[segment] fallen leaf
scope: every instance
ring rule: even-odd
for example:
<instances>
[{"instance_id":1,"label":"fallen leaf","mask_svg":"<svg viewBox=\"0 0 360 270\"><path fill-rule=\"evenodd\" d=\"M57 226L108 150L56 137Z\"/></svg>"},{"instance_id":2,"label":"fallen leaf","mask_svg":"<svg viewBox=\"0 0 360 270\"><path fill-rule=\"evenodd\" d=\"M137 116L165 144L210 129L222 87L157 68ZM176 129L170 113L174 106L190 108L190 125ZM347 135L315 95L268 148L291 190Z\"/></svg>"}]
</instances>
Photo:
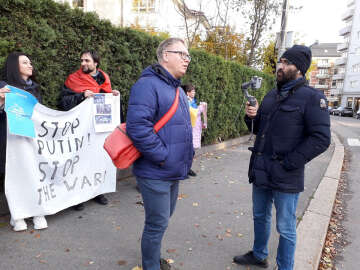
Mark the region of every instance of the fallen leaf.
<instances>
[{"instance_id":1,"label":"fallen leaf","mask_svg":"<svg viewBox=\"0 0 360 270\"><path fill-rule=\"evenodd\" d=\"M199 205L197 202L194 202L192 205L196 207Z\"/></svg>"},{"instance_id":2,"label":"fallen leaf","mask_svg":"<svg viewBox=\"0 0 360 270\"><path fill-rule=\"evenodd\" d=\"M144 206L143 205L143 201L137 201L136 204Z\"/></svg>"},{"instance_id":3,"label":"fallen leaf","mask_svg":"<svg viewBox=\"0 0 360 270\"><path fill-rule=\"evenodd\" d=\"M118 263L118 265L126 265L127 263L127 261L123 260L119 260Z\"/></svg>"},{"instance_id":4,"label":"fallen leaf","mask_svg":"<svg viewBox=\"0 0 360 270\"><path fill-rule=\"evenodd\" d=\"M169 253L175 253L176 251L176 249L167 249L166 251Z\"/></svg>"},{"instance_id":5,"label":"fallen leaf","mask_svg":"<svg viewBox=\"0 0 360 270\"><path fill-rule=\"evenodd\" d=\"M132 270L142 270L142 267L136 266L131 269Z\"/></svg>"},{"instance_id":6,"label":"fallen leaf","mask_svg":"<svg viewBox=\"0 0 360 270\"><path fill-rule=\"evenodd\" d=\"M89 261L88 264L90 265L94 264L94 261Z\"/></svg>"},{"instance_id":7,"label":"fallen leaf","mask_svg":"<svg viewBox=\"0 0 360 270\"><path fill-rule=\"evenodd\" d=\"M231 233L231 229L226 229L226 233Z\"/></svg>"},{"instance_id":8,"label":"fallen leaf","mask_svg":"<svg viewBox=\"0 0 360 270\"><path fill-rule=\"evenodd\" d=\"M44 260L39 260L40 263L46 264L48 262Z\"/></svg>"},{"instance_id":9,"label":"fallen leaf","mask_svg":"<svg viewBox=\"0 0 360 270\"><path fill-rule=\"evenodd\" d=\"M208 237L204 234L200 235L204 238L206 238Z\"/></svg>"},{"instance_id":10,"label":"fallen leaf","mask_svg":"<svg viewBox=\"0 0 360 270\"><path fill-rule=\"evenodd\" d=\"M238 237L242 237L244 235L240 233L237 234Z\"/></svg>"},{"instance_id":11,"label":"fallen leaf","mask_svg":"<svg viewBox=\"0 0 360 270\"><path fill-rule=\"evenodd\" d=\"M117 226L116 229L117 230L121 230L121 226Z\"/></svg>"},{"instance_id":12,"label":"fallen leaf","mask_svg":"<svg viewBox=\"0 0 360 270\"><path fill-rule=\"evenodd\" d=\"M169 264L173 264L174 262L174 260L170 259L166 259L166 260Z\"/></svg>"},{"instance_id":13,"label":"fallen leaf","mask_svg":"<svg viewBox=\"0 0 360 270\"><path fill-rule=\"evenodd\" d=\"M219 240L223 240L223 237L220 235L216 235L216 238Z\"/></svg>"},{"instance_id":14,"label":"fallen leaf","mask_svg":"<svg viewBox=\"0 0 360 270\"><path fill-rule=\"evenodd\" d=\"M70 250L71 249L67 248L66 247L65 252L70 252Z\"/></svg>"},{"instance_id":15,"label":"fallen leaf","mask_svg":"<svg viewBox=\"0 0 360 270\"><path fill-rule=\"evenodd\" d=\"M40 238L40 234L36 234L35 237L35 238L39 239Z\"/></svg>"},{"instance_id":16,"label":"fallen leaf","mask_svg":"<svg viewBox=\"0 0 360 270\"><path fill-rule=\"evenodd\" d=\"M42 254L41 253L35 256L36 258L40 258Z\"/></svg>"},{"instance_id":17,"label":"fallen leaf","mask_svg":"<svg viewBox=\"0 0 360 270\"><path fill-rule=\"evenodd\" d=\"M193 225L197 228L199 228L200 224L195 224Z\"/></svg>"}]
</instances>

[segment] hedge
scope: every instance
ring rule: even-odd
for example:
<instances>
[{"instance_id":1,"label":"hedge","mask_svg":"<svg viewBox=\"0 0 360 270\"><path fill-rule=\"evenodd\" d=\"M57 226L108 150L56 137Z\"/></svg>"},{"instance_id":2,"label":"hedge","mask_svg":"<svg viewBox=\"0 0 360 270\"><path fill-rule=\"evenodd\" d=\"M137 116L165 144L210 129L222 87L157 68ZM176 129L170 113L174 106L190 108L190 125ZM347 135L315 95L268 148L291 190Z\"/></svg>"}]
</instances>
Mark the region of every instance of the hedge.
<instances>
[{"instance_id":1,"label":"hedge","mask_svg":"<svg viewBox=\"0 0 360 270\"><path fill-rule=\"evenodd\" d=\"M125 112L130 89L144 68L156 61L156 48L161 40L157 37L127 28L114 27L108 20L100 20L95 13L85 13L79 9L72 9L67 5L56 3L51 0L0 0L0 65L2 66L8 54L13 51L22 51L31 56L37 73L37 80L41 86L44 104L53 108L57 107L60 89L68 74L79 68L80 52L86 49L96 49L102 57L100 67L109 74L114 89L119 89L122 96ZM184 78L184 82L191 82L196 86L197 94L197 99L208 103L208 129L205 133L205 143L213 143L219 139L223 140L236 137L247 132L242 117L244 113L240 106L243 102L243 97L240 86L254 75L263 76L263 87L254 94L260 100L273 85L273 77L199 50L191 50L192 60L187 74Z\"/></svg>"}]
</instances>

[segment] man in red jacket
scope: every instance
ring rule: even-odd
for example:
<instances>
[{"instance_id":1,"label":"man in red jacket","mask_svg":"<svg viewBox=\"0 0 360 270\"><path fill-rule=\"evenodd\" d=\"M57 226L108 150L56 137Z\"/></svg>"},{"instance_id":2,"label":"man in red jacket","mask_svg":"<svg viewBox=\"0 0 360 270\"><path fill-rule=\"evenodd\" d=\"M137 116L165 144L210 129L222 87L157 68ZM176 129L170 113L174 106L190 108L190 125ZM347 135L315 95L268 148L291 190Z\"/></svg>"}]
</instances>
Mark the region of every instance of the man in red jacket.
<instances>
[{"instance_id":1,"label":"man in red jacket","mask_svg":"<svg viewBox=\"0 0 360 270\"><path fill-rule=\"evenodd\" d=\"M85 99L92 96L96 93L112 93L116 96L120 94L118 90L114 90L111 88L111 84L109 76L99 68L100 62L100 58L95 51L83 51L80 58L81 62L80 69L68 76L62 89L61 95L60 106L63 110L69 110L81 103ZM98 203L102 205L108 204L107 198L103 195L99 195L93 199ZM82 203L74 206L74 209L80 211L84 209L84 204Z\"/></svg>"}]
</instances>

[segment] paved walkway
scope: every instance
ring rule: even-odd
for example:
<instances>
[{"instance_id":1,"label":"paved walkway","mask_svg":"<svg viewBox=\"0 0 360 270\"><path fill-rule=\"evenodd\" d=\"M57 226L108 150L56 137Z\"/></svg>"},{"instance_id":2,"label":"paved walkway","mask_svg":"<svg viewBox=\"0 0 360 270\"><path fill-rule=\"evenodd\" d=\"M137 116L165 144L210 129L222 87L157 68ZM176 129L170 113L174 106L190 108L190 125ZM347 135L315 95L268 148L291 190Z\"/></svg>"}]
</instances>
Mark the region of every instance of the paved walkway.
<instances>
[{"instance_id":1,"label":"paved walkway","mask_svg":"<svg viewBox=\"0 0 360 270\"><path fill-rule=\"evenodd\" d=\"M251 144L247 143L212 152L212 147L202 149L203 154L196 158L193 169L198 172L198 176L182 182L177 207L164 239L162 253L163 257L173 260L174 269L199 270L258 269L239 266L232 264L232 256L251 250L253 238L251 206L251 185L248 184L247 171L250 153L247 149ZM32 222L28 221L29 231L14 233L8 224L9 216L0 217L0 270L14 269L18 270L37 269L71 270L80 269L131 269L141 262L140 240L144 219L144 212L141 202L141 197L135 189L135 182L132 177L118 182L117 192L109 195L110 204L104 207L91 202L87 203L84 211L78 212L68 209L47 218L50 227L43 231L32 231ZM306 166L306 190L300 196L297 215L301 217L321 180L331 159L334 148L333 144L327 151ZM278 236L273 232L270 242L270 262L273 270L275 264L275 256Z\"/></svg>"}]
</instances>

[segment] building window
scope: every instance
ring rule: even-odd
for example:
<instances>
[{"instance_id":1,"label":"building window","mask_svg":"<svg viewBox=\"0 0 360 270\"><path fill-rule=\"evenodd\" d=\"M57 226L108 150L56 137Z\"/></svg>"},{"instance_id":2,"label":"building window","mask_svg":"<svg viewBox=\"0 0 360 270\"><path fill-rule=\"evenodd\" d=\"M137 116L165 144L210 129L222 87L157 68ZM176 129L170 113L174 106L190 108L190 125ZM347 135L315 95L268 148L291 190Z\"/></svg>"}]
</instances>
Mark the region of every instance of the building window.
<instances>
[{"instance_id":1,"label":"building window","mask_svg":"<svg viewBox=\"0 0 360 270\"><path fill-rule=\"evenodd\" d=\"M133 8L132 6L133 11L138 12L145 12L143 13L151 12L155 12L155 0L133 0Z\"/></svg>"},{"instance_id":2,"label":"building window","mask_svg":"<svg viewBox=\"0 0 360 270\"><path fill-rule=\"evenodd\" d=\"M357 47L355 50L355 54L358 55L360 55L360 47Z\"/></svg>"},{"instance_id":3,"label":"building window","mask_svg":"<svg viewBox=\"0 0 360 270\"><path fill-rule=\"evenodd\" d=\"M352 65L351 72L357 73L360 72L360 63Z\"/></svg>"},{"instance_id":4,"label":"building window","mask_svg":"<svg viewBox=\"0 0 360 270\"><path fill-rule=\"evenodd\" d=\"M333 80L332 83L332 87L336 87L336 80Z\"/></svg>"},{"instance_id":5,"label":"building window","mask_svg":"<svg viewBox=\"0 0 360 270\"><path fill-rule=\"evenodd\" d=\"M353 88L357 88L359 85L359 81L357 80L353 80L355 81L350 81L350 87Z\"/></svg>"},{"instance_id":6,"label":"building window","mask_svg":"<svg viewBox=\"0 0 360 270\"><path fill-rule=\"evenodd\" d=\"M84 8L84 0L73 0L72 3L73 7L76 8Z\"/></svg>"},{"instance_id":7,"label":"building window","mask_svg":"<svg viewBox=\"0 0 360 270\"><path fill-rule=\"evenodd\" d=\"M354 98L351 97L347 98L347 107L352 107L353 99Z\"/></svg>"}]
</instances>

